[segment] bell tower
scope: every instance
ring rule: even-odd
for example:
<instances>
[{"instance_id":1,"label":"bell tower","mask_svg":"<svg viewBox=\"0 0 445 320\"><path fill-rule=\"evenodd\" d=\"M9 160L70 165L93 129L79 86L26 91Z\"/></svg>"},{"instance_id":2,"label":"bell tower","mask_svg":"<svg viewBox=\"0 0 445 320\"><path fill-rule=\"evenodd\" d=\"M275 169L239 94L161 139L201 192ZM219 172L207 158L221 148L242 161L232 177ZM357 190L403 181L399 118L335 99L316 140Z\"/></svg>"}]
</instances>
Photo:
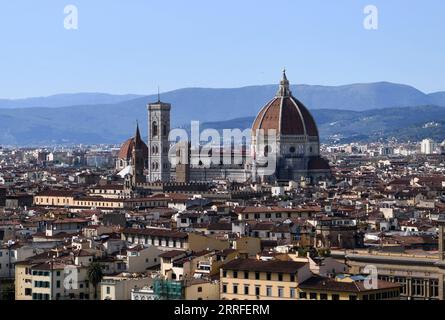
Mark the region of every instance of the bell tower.
<instances>
[{"instance_id":1,"label":"bell tower","mask_svg":"<svg viewBox=\"0 0 445 320\"><path fill-rule=\"evenodd\" d=\"M149 147L148 180L150 182L155 182L159 181L166 182L170 181L170 170L171 166L168 158L168 154L170 146L168 138L170 130L170 116L171 104L161 102L158 94L158 102L148 104L148 120L149 136L148 140L149 142L148 149Z\"/></svg>"}]
</instances>

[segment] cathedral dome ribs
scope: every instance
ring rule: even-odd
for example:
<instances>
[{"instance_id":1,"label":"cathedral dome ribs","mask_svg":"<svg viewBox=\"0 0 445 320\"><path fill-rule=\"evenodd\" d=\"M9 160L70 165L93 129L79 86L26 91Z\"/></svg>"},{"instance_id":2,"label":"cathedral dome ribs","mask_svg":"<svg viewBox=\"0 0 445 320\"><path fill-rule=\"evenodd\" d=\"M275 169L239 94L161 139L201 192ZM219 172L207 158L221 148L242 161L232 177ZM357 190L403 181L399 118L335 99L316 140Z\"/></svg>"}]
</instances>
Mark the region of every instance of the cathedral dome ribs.
<instances>
[{"instance_id":1,"label":"cathedral dome ribs","mask_svg":"<svg viewBox=\"0 0 445 320\"><path fill-rule=\"evenodd\" d=\"M254 160L252 164L252 177L258 177L263 180L290 181L299 181L303 178L318 179L325 176L329 176L329 163L320 157L319 134L314 118L304 104L293 96L290 87L285 71L284 70L276 96L261 109L252 125L252 154ZM276 135L276 151L271 155L276 157L275 161L269 162L267 151L269 147L264 141L270 137L270 130L274 130ZM275 163L275 170L272 174L273 168L268 167L264 169L264 163Z\"/></svg>"},{"instance_id":2,"label":"cathedral dome ribs","mask_svg":"<svg viewBox=\"0 0 445 320\"><path fill-rule=\"evenodd\" d=\"M281 80L279 89L276 95L260 112L253 123L252 129L254 136L261 128L266 135L268 130L276 130L277 135L302 136L306 136L318 138L318 129L312 116L302 102L292 96L289 84L284 70L283 72L283 79Z\"/></svg>"}]
</instances>

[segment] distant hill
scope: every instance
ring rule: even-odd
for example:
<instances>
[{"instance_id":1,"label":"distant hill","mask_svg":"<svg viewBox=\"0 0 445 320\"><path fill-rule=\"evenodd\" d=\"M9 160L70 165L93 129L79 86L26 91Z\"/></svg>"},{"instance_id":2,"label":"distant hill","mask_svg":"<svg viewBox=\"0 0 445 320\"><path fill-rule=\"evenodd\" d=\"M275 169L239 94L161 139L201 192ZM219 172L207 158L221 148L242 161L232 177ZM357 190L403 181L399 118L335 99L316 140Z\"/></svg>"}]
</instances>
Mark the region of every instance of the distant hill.
<instances>
[{"instance_id":1,"label":"distant hill","mask_svg":"<svg viewBox=\"0 0 445 320\"><path fill-rule=\"evenodd\" d=\"M445 106L445 92L439 92L427 94L411 86L386 82L376 82L378 83L356 84L337 86L297 85L291 86L294 96L306 104L309 109L335 109L361 111L365 110L406 106L429 105ZM173 104L178 122L185 120L192 110L196 117L202 117L196 120L214 121L230 119L227 116L238 117L248 116L256 113L260 107L275 95L278 85L263 85L226 89L192 88L180 89L164 93L161 97L163 101L167 101ZM0 108L58 107L106 104L118 104L123 103L123 107L141 104L144 108L145 102L158 100L156 95L143 96L139 95L114 95L98 93L80 93L76 94L62 94L53 96L14 100L0 99Z\"/></svg>"},{"instance_id":2,"label":"distant hill","mask_svg":"<svg viewBox=\"0 0 445 320\"><path fill-rule=\"evenodd\" d=\"M405 107L381 109L376 109L359 112L355 111L322 109L313 110L312 113L317 123L322 141L326 142L331 141L345 142L356 141L376 141L381 139L396 138L401 141L418 141L425 138L431 138L439 142L445 140L445 107L431 106L419 106L415 107ZM226 121L203 123L202 129L211 128L218 130L238 128L242 130L251 127L255 117L245 117Z\"/></svg>"},{"instance_id":3,"label":"distant hill","mask_svg":"<svg viewBox=\"0 0 445 320\"><path fill-rule=\"evenodd\" d=\"M81 93L19 100L0 100L0 144L23 145L70 143L119 143L133 134L136 120L138 119L145 136L147 132L147 115L146 104L157 100L157 96L90 94ZM300 85L292 86L293 94L300 100L314 113L323 138L358 139L374 139L379 137L378 131L388 135L391 129L409 130L406 135L422 136L427 130L434 131L439 138L443 132L437 127L415 129L408 126L422 126L424 122L445 120L442 106L445 106L445 92L426 94L410 86L385 82L365 84L355 84L335 87ZM191 120L198 120L207 125L226 125L225 121L240 127L243 123L250 127L253 116L276 94L277 85L267 85L228 89L186 88L163 93L161 99L172 104L172 126L187 126Z\"/></svg>"},{"instance_id":4,"label":"distant hill","mask_svg":"<svg viewBox=\"0 0 445 320\"><path fill-rule=\"evenodd\" d=\"M0 144L17 145L29 145L115 143L120 143L134 134L136 118L140 120L140 124L143 135L147 136L146 111L138 105L130 113L127 108L111 107L107 104L97 106L85 106L74 108L66 107L55 110L48 108L5 110L0 110ZM429 137L441 142L445 137L445 107L431 106L419 106L358 111L321 109L311 110L318 125L322 141L337 141L341 142L356 141L375 141L381 139L393 137L403 140L417 141ZM250 116L222 121L208 122L201 123L201 129L212 128L219 130L225 129L238 128L243 130L251 127L255 116ZM182 127L186 128L189 124L183 123Z\"/></svg>"},{"instance_id":5,"label":"distant hill","mask_svg":"<svg viewBox=\"0 0 445 320\"><path fill-rule=\"evenodd\" d=\"M22 108L43 107L52 108L68 106L81 105L113 104L138 98L143 96L131 94L123 95L116 95L101 93L77 93L73 94L61 94L44 97L37 97L21 99L0 99L0 108Z\"/></svg>"}]
</instances>

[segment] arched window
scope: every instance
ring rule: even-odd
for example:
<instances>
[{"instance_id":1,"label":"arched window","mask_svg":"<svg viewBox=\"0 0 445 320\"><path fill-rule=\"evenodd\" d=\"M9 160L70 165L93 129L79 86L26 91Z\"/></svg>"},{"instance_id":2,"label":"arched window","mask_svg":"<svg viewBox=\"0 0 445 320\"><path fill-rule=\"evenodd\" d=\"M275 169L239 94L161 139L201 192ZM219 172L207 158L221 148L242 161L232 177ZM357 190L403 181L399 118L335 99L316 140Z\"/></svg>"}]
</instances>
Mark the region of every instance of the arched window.
<instances>
[{"instance_id":1,"label":"arched window","mask_svg":"<svg viewBox=\"0 0 445 320\"><path fill-rule=\"evenodd\" d=\"M152 124L152 137L158 136L158 126L156 121L155 120Z\"/></svg>"},{"instance_id":2,"label":"arched window","mask_svg":"<svg viewBox=\"0 0 445 320\"><path fill-rule=\"evenodd\" d=\"M166 136L167 134L167 127L164 123L163 128L163 136Z\"/></svg>"}]
</instances>

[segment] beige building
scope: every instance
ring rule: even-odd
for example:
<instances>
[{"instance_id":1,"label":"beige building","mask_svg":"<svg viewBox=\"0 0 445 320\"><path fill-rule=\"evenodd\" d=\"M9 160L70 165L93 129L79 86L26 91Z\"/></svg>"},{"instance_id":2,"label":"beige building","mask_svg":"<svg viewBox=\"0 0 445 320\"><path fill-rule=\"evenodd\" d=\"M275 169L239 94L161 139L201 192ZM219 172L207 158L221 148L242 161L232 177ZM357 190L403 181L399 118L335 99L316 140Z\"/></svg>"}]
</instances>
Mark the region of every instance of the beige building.
<instances>
[{"instance_id":1,"label":"beige building","mask_svg":"<svg viewBox=\"0 0 445 320\"><path fill-rule=\"evenodd\" d=\"M272 207L261 207L252 206L248 207L241 207L236 209L236 213L238 217L238 220L279 220L289 218L291 219L302 218L308 219L312 217L316 214L321 212L321 208L317 206L310 206L302 208L285 208L276 206Z\"/></svg>"},{"instance_id":2,"label":"beige building","mask_svg":"<svg viewBox=\"0 0 445 320\"><path fill-rule=\"evenodd\" d=\"M336 278L313 274L318 270L308 262L303 262L275 260L237 259L226 264L221 270L220 289L221 299L236 300L398 300L400 296L400 285L382 280L378 280L377 286L368 287L364 276L340 276Z\"/></svg>"},{"instance_id":3,"label":"beige building","mask_svg":"<svg viewBox=\"0 0 445 320\"><path fill-rule=\"evenodd\" d=\"M160 270L162 278L169 280L180 280L201 279L208 279L213 276L218 274L220 269L223 264L235 259L238 257L238 251L231 249L227 249L220 251L210 251L206 250L198 252L187 252L179 250L174 250L165 252L160 255L161 263Z\"/></svg>"},{"instance_id":4,"label":"beige building","mask_svg":"<svg viewBox=\"0 0 445 320\"><path fill-rule=\"evenodd\" d=\"M188 282L187 282L184 293L184 300L220 300L220 287L219 282L201 279L194 279Z\"/></svg>"},{"instance_id":5,"label":"beige building","mask_svg":"<svg viewBox=\"0 0 445 320\"><path fill-rule=\"evenodd\" d=\"M299 285L298 292L298 298L301 300L400 300L400 286L399 284L378 280L375 287L367 288L366 284L361 275L356 278L348 276L343 278L331 278L319 276L313 276Z\"/></svg>"},{"instance_id":6,"label":"beige building","mask_svg":"<svg viewBox=\"0 0 445 320\"><path fill-rule=\"evenodd\" d=\"M267 300L288 299L290 300L298 298L298 285L312 276L308 263L301 262L273 260L265 261L253 259L236 259L224 265L220 272L220 297L224 300Z\"/></svg>"},{"instance_id":7,"label":"beige building","mask_svg":"<svg viewBox=\"0 0 445 320\"><path fill-rule=\"evenodd\" d=\"M401 285L401 298L412 300L444 300L444 285L445 263L439 260L437 254L429 254L428 252L410 251L402 253L394 253L374 251L359 250L349 251L332 251L331 254L340 261L346 261L350 268L349 272L354 273L364 273L366 266L375 266L379 279L397 283Z\"/></svg>"},{"instance_id":8,"label":"beige building","mask_svg":"<svg viewBox=\"0 0 445 320\"><path fill-rule=\"evenodd\" d=\"M338 251L332 251L331 256L341 261L346 261L349 267L351 273L364 273L366 266L375 266L379 279L397 283L401 285L401 298L412 300L445 300L444 280L445 278L445 250L444 221L439 221L439 228L438 251L424 251L414 250L406 251L402 253L390 252L360 250Z\"/></svg>"},{"instance_id":9,"label":"beige building","mask_svg":"<svg viewBox=\"0 0 445 320\"><path fill-rule=\"evenodd\" d=\"M229 248L230 245L228 240L200 234L196 233L187 233L168 229L148 228L142 229L126 228L121 233L121 239L134 244L151 245L158 247L161 250L189 250L197 252L204 250L223 250Z\"/></svg>"},{"instance_id":10,"label":"beige building","mask_svg":"<svg viewBox=\"0 0 445 320\"><path fill-rule=\"evenodd\" d=\"M100 284L100 300L131 300L131 295L132 289L148 286L151 286L153 282L152 278L147 276L133 276L129 274L126 273L115 276L105 276Z\"/></svg>"},{"instance_id":11,"label":"beige building","mask_svg":"<svg viewBox=\"0 0 445 320\"><path fill-rule=\"evenodd\" d=\"M76 211L94 208L101 209L105 211L111 211L124 208L124 199L107 198L99 196L85 196L77 192L68 190L46 190L48 191L43 191L34 196L34 205L52 208L65 208L69 207L72 211Z\"/></svg>"},{"instance_id":12,"label":"beige building","mask_svg":"<svg viewBox=\"0 0 445 320\"><path fill-rule=\"evenodd\" d=\"M129 248L127 248L123 254L118 254L115 258L122 260L125 264L125 268L126 272L133 273L137 273L144 272L148 269L160 265L160 260L159 256L163 251L159 249L155 246L150 246L146 247L141 245L139 245Z\"/></svg>"},{"instance_id":13,"label":"beige building","mask_svg":"<svg viewBox=\"0 0 445 320\"><path fill-rule=\"evenodd\" d=\"M243 237L236 239L233 243L233 249L237 250L241 256L242 255L243 255L247 257L255 257L261 250L261 239L253 237Z\"/></svg>"}]
</instances>

